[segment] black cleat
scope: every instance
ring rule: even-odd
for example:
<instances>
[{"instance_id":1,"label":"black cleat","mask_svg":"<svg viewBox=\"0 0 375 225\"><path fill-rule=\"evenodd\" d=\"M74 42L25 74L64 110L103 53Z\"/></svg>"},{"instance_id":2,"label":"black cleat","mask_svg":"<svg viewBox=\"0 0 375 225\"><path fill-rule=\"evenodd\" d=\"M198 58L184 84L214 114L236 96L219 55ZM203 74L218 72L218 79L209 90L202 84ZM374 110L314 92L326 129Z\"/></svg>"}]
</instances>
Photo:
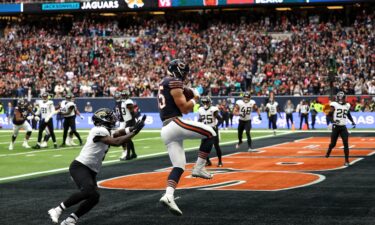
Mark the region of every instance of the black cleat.
<instances>
[{"instance_id":1,"label":"black cleat","mask_svg":"<svg viewBox=\"0 0 375 225\"><path fill-rule=\"evenodd\" d=\"M223 163L221 162L219 162L217 166L218 167L223 167Z\"/></svg>"},{"instance_id":2,"label":"black cleat","mask_svg":"<svg viewBox=\"0 0 375 225\"><path fill-rule=\"evenodd\" d=\"M57 144L54 144L54 148L57 149L58 148Z\"/></svg>"},{"instance_id":3,"label":"black cleat","mask_svg":"<svg viewBox=\"0 0 375 225\"><path fill-rule=\"evenodd\" d=\"M61 147L66 147L66 144L64 143L59 146Z\"/></svg>"},{"instance_id":4,"label":"black cleat","mask_svg":"<svg viewBox=\"0 0 375 225\"><path fill-rule=\"evenodd\" d=\"M208 166L212 166L212 163L209 159L207 160L205 165Z\"/></svg>"},{"instance_id":5,"label":"black cleat","mask_svg":"<svg viewBox=\"0 0 375 225\"><path fill-rule=\"evenodd\" d=\"M32 149L40 149L41 148L40 145L36 144L38 145L33 146Z\"/></svg>"},{"instance_id":6,"label":"black cleat","mask_svg":"<svg viewBox=\"0 0 375 225\"><path fill-rule=\"evenodd\" d=\"M136 159L137 158L137 154L133 153L135 154L132 154L130 158L132 159Z\"/></svg>"}]
</instances>

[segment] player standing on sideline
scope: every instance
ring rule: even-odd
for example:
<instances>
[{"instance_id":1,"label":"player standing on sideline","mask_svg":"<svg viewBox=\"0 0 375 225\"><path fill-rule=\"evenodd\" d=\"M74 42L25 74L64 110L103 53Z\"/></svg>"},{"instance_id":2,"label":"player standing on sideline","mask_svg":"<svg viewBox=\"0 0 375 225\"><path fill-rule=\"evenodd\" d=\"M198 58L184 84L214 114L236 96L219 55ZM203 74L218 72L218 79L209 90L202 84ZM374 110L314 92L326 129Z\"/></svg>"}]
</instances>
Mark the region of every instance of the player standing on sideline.
<instances>
[{"instance_id":1,"label":"player standing on sideline","mask_svg":"<svg viewBox=\"0 0 375 225\"><path fill-rule=\"evenodd\" d=\"M15 141L21 128L25 130L26 132L25 138L23 144L21 145L25 148L30 148L29 144L28 146L28 141L32 133L32 128L28 121L26 120L30 120L34 118L34 116L29 114L33 114L31 106L23 99L19 99L17 103L17 105L14 109L14 115L12 120L13 124L13 131L12 140L9 146L9 150L13 150L14 144ZM36 116L35 115L35 119L37 120L40 118Z\"/></svg>"},{"instance_id":2,"label":"player standing on sideline","mask_svg":"<svg viewBox=\"0 0 375 225\"><path fill-rule=\"evenodd\" d=\"M276 135L277 125L277 113L281 117L280 111L278 106L278 102L275 101L273 97L272 97L268 103L266 105L266 112L268 112L269 118L270 119L273 131L273 134Z\"/></svg>"},{"instance_id":3,"label":"player standing on sideline","mask_svg":"<svg viewBox=\"0 0 375 225\"><path fill-rule=\"evenodd\" d=\"M290 101L292 100L288 100L284 107L284 111L286 115L286 121L288 129L290 129L289 121L290 119L291 125L292 127L294 123L293 120L293 118L294 106L292 102Z\"/></svg>"},{"instance_id":4,"label":"player standing on sideline","mask_svg":"<svg viewBox=\"0 0 375 225\"><path fill-rule=\"evenodd\" d=\"M76 115L76 109L77 107L75 103L73 102L72 97L69 93L67 96L66 94L66 102L64 106L60 110L60 111L64 117L63 128L64 126L63 137L63 143L62 141L61 147L65 147L69 128L70 128L72 133L76 136L79 141L80 145L82 145L82 140L79 134L76 129L76 121L75 123ZM81 119L83 118L81 115Z\"/></svg>"},{"instance_id":5,"label":"player standing on sideline","mask_svg":"<svg viewBox=\"0 0 375 225\"><path fill-rule=\"evenodd\" d=\"M218 159L218 167L222 167L223 166L222 161L222 153L221 149L219 145L219 133L217 125L218 121L222 119L219 114L219 110L216 106L212 106L212 102L209 96L204 96L202 97L201 98L201 103L204 105L198 109L199 119L198 121L210 126L214 129L217 135L214 139L214 147L215 147ZM207 159L206 166L211 166L212 164L208 156Z\"/></svg>"},{"instance_id":6,"label":"player standing on sideline","mask_svg":"<svg viewBox=\"0 0 375 225\"><path fill-rule=\"evenodd\" d=\"M307 125L307 129L309 129L308 118L309 111L309 107L307 102L306 100L302 100L302 106L301 104L299 108L300 122L300 129L301 131L302 127L303 120L305 120L305 124Z\"/></svg>"},{"instance_id":7,"label":"player standing on sideline","mask_svg":"<svg viewBox=\"0 0 375 225\"><path fill-rule=\"evenodd\" d=\"M39 102L39 108L37 112L34 114L39 115L40 115L38 138L37 144L32 148L35 149L40 149L41 147L41 143L43 132L46 128L47 127L48 129L54 144L54 148L57 148L56 138L54 132L53 125L53 121L52 117L55 113L55 108L52 101L48 99L49 97L48 93L43 93L42 96L42 101Z\"/></svg>"},{"instance_id":8,"label":"player standing on sideline","mask_svg":"<svg viewBox=\"0 0 375 225\"><path fill-rule=\"evenodd\" d=\"M135 122L135 116L134 105L133 101L129 98L130 94L129 91L122 91L121 95L122 101L122 103L121 107L123 119L125 124L125 128L134 126ZM126 143L126 151L125 148L120 159L121 160L129 160L137 157L135 150L134 144L132 140L128 140L130 141Z\"/></svg>"},{"instance_id":9,"label":"player standing on sideline","mask_svg":"<svg viewBox=\"0 0 375 225\"><path fill-rule=\"evenodd\" d=\"M346 125L346 120L349 119L352 124L354 129L356 125L350 113L350 103L346 103L346 97L343 91L337 94L337 102L331 102L330 104L331 108L330 113L330 118L333 118L332 125L331 141L326 154L327 159L330 155L332 150L336 145L338 137L339 136L341 137L344 147L345 161L344 166L350 166L349 157L349 146L348 142L349 134Z\"/></svg>"},{"instance_id":10,"label":"player standing on sideline","mask_svg":"<svg viewBox=\"0 0 375 225\"><path fill-rule=\"evenodd\" d=\"M189 71L189 66L179 59L175 59L170 62L168 66L168 76L164 77L159 85L158 102L160 117L163 123L161 133L161 137L167 149L173 167L167 179L167 185L166 192L160 200L160 203L167 207L172 214L181 216L182 212L178 207L174 200L174 192L185 169L186 162L186 158L182 143L186 139L202 139L198 154L198 158L192 172L192 177L200 177L206 179L211 179L212 175L205 169L206 158L210 154L216 133L211 127L199 122L186 120L182 118L182 114L186 114L193 111L194 106L199 98L199 93L189 90L184 91L183 83ZM186 100L187 91L189 91L192 99Z\"/></svg>"},{"instance_id":11,"label":"player standing on sideline","mask_svg":"<svg viewBox=\"0 0 375 225\"><path fill-rule=\"evenodd\" d=\"M237 100L234 111L234 115L238 115L240 118L239 117L238 134L238 144L236 145L236 149L240 149L239 148L242 143L242 138L243 132L245 129L246 133L248 146L248 151L252 151L253 150L251 137L250 132L252 126L251 121L251 113L253 109L257 111L259 119L260 120L262 120L259 109L257 106L255 101L251 99L251 95L250 92L246 92L244 95L242 100Z\"/></svg>"},{"instance_id":12,"label":"player standing on sideline","mask_svg":"<svg viewBox=\"0 0 375 225\"><path fill-rule=\"evenodd\" d=\"M53 223L57 223L62 211L81 202L77 210L62 222L61 225L72 225L76 224L78 219L91 210L99 201L100 195L97 189L97 184L96 177L101 168L105 156L108 151L110 146L120 146L127 142L139 132L143 128L145 117L138 122L134 127L119 130L112 134L111 130L115 127L117 120L116 115L109 109L105 108L101 108L93 114L92 119L94 126L90 131L85 145L83 147L79 155L70 165L69 170L70 174L80 191L72 195L58 206L49 210L48 213Z\"/></svg>"},{"instance_id":13,"label":"player standing on sideline","mask_svg":"<svg viewBox=\"0 0 375 225\"><path fill-rule=\"evenodd\" d=\"M228 99L228 103L229 115L230 126L232 129L233 125L233 118L234 114L233 113L235 105L233 103L231 99Z\"/></svg>"}]
</instances>

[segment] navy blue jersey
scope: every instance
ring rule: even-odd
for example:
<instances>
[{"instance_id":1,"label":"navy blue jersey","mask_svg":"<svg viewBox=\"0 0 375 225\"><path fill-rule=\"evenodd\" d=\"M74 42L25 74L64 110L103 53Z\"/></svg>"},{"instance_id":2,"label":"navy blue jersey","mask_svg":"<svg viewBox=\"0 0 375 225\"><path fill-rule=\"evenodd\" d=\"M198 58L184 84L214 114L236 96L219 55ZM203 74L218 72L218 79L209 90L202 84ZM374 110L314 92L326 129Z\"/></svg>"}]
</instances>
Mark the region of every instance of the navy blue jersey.
<instances>
[{"instance_id":1,"label":"navy blue jersey","mask_svg":"<svg viewBox=\"0 0 375 225\"><path fill-rule=\"evenodd\" d=\"M171 90L176 88L183 89L183 85L182 81L176 78L172 77L167 77L163 79L159 85L158 100L159 111L161 120L163 121L169 118L175 117L178 116L182 116L181 112L175 103L173 97L170 93Z\"/></svg>"},{"instance_id":2,"label":"navy blue jersey","mask_svg":"<svg viewBox=\"0 0 375 225\"><path fill-rule=\"evenodd\" d=\"M120 122L124 122L124 118L123 113L124 110L122 106L122 101L116 101L115 106L115 112L117 116L118 117Z\"/></svg>"},{"instance_id":3,"label":"navy blue jersey","mask_svg":"<svg viewBox=\"0 0 375 225\"><path fill-rule=\"evenodd\" d=\"M26 108L28 107L20 107L16 106L14 110L15 114L13 117L13 121L12 119L13 124L18 125L19 125L23 124L26 120L29 113L28 109ZM16 121L16 114L19 112L21 114L21 118L23 119Z\"/></svg>"}]
</instances>

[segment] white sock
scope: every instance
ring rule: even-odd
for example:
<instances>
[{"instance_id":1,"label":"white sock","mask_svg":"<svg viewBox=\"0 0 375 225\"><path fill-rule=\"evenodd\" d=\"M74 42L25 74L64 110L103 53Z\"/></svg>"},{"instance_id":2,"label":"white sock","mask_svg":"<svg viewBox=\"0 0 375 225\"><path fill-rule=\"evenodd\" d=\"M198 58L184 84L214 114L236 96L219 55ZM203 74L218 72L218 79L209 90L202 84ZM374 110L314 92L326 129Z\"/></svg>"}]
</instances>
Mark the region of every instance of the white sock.
<instances>
[{"instance_id":1,"label":"white sock","mask_svg":"<svg viewBox=\"0 0 375 225\"><path fill-rule=\"evenodd\" d=\"M173 196L174 194L175 189L171 187L167 187L166 190L166 195Z\"/></svg>"},{"instance_id":2,"label":"white sock","mask_svg":"<svg viewBox=\"0 0 375 225\"><path fill-rule=\"evenodd\" d=\"M206 159L205 159L198 157L198 158L196 162L196 166L199 167L204 167L206 162Z\"/></svg>"}]
</instances>

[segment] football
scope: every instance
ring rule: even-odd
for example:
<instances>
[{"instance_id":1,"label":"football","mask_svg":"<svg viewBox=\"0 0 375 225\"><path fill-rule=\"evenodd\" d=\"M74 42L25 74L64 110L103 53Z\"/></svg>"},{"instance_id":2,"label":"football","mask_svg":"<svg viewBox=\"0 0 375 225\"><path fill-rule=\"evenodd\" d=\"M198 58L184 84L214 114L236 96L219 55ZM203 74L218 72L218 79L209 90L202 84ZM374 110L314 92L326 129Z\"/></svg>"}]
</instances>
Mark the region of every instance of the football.
<instances>
[{"instance_id":1,"label":"football","mask_svg":"<svg viewBox=\"0 0 375 225\"><path fill-rule=\"evenodd\" d=\"M184 95L187 101L188 101L194 98L194 93L190 88L184 87L183 92Z\"/></svg>"}]
</instances>

